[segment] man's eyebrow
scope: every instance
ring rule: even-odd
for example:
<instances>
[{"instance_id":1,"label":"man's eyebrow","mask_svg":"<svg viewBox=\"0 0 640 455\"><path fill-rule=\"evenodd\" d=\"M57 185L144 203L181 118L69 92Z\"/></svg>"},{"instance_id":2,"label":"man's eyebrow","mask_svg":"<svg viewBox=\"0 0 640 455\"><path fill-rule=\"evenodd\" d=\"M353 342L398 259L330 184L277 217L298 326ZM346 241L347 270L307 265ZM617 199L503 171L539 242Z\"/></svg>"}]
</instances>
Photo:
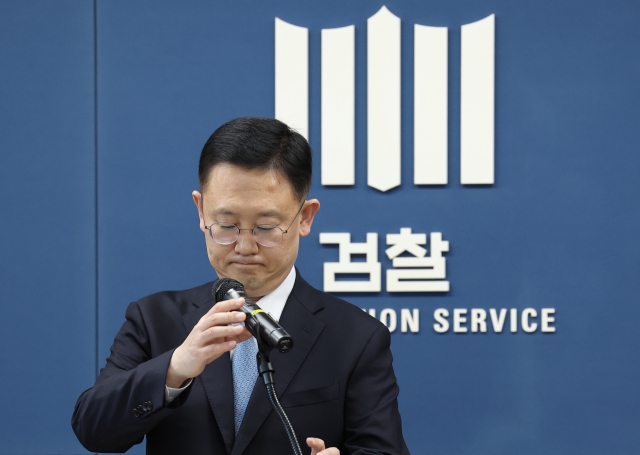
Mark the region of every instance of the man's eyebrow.
<instances>
[{"instance_id":1,"label":"man's eyebrow","mask_svg":"<svg viewBox=\"0 0 640 455\"><path fill-rule=\"evenodd\" d=\"M221 207L211 212L213 216L214 215L223 215L232 216L237 215L237 212L225 207ZM276 217L276 218L281 216L280 212L276 210L265 210L257 212L257 216L262 217Z\"/></svg>"},{"instance_id":2,"label":"man's eyebrow","mask_svg":"<svg viewBox=\"0 0 640 455\"><path fill-rule=\"evenodd\" d=\"M223 207L222 208L212 211L212 215L230 215L228 216L236 215L236 212L235 212L230 209Z\"/></svg>"},{"instance_id":3,"label":"man's eyebrow","mask_svg":"<svg viewBox=\"0 0 640 455\"><path fill-rule=\"evenodd\" d=\"M273 210L264 210L266 211L261 211L256 214L260 217L277 217L281 216L280 212Z\"/></svg>"}]
</instances>

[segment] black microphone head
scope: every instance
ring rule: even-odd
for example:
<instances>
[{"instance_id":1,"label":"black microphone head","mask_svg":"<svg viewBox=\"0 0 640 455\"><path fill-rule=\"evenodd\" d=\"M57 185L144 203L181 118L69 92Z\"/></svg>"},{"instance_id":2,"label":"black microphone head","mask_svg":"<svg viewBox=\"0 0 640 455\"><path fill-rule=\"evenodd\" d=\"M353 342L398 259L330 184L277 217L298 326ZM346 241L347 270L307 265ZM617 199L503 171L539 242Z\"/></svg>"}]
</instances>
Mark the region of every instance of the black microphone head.
<instances>
[{"instance_id":1,"label":"black microphone head","mask_svg":"<svg viewBox=\"0 0 640 455\"><path fill-rule=\"evenodd\" d=\"M215 299L216 303L221 301L228 300L228 298L226 295L228 291L232 289L236 290L240 294L244 293L244 287L241 283L236 280L229 278L222 278L217 280L214 284L212 289L212 293Z\"/></svg>"}]
</instances>

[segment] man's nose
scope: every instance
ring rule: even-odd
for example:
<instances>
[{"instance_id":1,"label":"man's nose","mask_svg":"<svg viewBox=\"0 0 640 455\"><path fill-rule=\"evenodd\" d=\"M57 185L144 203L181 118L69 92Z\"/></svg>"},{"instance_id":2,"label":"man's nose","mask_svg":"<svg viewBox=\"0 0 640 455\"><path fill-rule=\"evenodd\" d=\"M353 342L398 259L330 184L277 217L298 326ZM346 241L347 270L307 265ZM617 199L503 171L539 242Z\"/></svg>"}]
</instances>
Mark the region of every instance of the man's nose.
<instances>
[{"instance_id":1,"label":"man's nose","mask_svg":"<svg viewBox=\"0 0 640 455\"><path fill-rule=\"evenodd\" d=\"M235 249L238 254L245 255L257 254L258 250L258 245L254 237L251 229L240 229L240 233L236 242L236 247Z\"/></svg>"}]
</instances>

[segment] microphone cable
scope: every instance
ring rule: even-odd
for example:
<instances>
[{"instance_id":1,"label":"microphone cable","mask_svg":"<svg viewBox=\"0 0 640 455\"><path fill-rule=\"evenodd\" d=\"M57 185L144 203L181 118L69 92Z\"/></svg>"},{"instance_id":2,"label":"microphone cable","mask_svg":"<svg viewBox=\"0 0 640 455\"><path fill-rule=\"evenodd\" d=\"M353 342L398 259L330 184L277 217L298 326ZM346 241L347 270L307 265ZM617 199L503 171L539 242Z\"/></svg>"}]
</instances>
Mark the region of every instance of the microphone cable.
<instances>
[{"instance_id":1,"label":"microphone cable","mask_svg":"<svg viewBox=\"0 0 640 455\"><path fill-rule=\"evenodd\" d=\"M273 407L276 411L282 422L284 426L292 448L295 455L303 455L294 430L288 418L277 397L273 383L265 383L266 389L271 402Z\"/></svg>"}]
</instances>

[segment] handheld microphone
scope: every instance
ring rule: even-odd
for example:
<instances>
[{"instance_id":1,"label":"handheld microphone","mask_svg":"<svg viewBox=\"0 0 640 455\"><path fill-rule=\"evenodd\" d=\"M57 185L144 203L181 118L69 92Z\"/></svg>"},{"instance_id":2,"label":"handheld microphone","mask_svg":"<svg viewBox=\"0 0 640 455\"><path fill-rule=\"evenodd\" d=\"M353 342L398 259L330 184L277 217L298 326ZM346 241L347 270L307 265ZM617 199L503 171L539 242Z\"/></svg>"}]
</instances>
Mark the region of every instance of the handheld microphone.
<instances>
[{"instance_id":1,"label":"handheld microphone","mask_svg":"<svg viewBox=\"0 0 640 455\"><path fill-rule=\"evenodd\" d=\"M294 344L291 336L267 313L248 297L242 284L234 279L228 278L218 279L214 284L212 292L216 302L233 299L241 298L245 298L245 303L239 310L246 314L245 326L249 331L258 341L263 343L272 348L277 348L281 353L285 353L291 350Z\"/></svg>"}]
</instances>

